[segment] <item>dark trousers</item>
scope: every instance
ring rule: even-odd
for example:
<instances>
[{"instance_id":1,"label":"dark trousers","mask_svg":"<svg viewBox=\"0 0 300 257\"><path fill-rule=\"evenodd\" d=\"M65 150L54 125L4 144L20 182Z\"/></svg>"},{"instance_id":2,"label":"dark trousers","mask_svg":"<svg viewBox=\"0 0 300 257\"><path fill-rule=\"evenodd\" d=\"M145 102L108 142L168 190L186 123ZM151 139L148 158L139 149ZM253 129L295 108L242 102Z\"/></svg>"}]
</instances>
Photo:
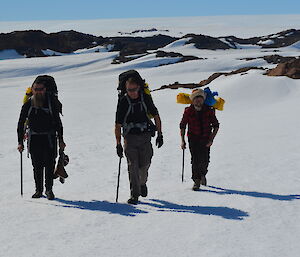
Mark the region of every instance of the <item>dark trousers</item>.
<instances>
[{"instance_id":1,"label":"dark trousers","mask_svg":"<svg viewBox=\"0 0 300 257\"><path fill-rule=\"evenodd\" d=\"M196 140L191 138L189 138L189 147L191 154L192 174L192 178L193 180L202 178L200 177L206 175L208 171L208 167L210 159L210 147L206 147L207 141Z\"/></svg>"},{"instance_id":2,"label":"dark trousers","mask_svg":"<svg viewBox=\"0 0 300 257\"><path fill-rule=\"evenodd\" d=\"M33 168L34 178L35 182L36 190L37 191L43 192L43 185L44 169L45 171L45 185L46 191L52 190L53 184L53 175L55 167L55 161L57 154L57 144L54 136L51 137L51 144L47 135L32 135L30 141L30 152Z\"/></svg>"},{"instance_id":3,"label":"dark trousers","mask_svg":"<svg viewBox=\"0 0 300 257\"><path fill-rule=\"evenodd\" d=\"M128 166L129 178L131 194L132 197L140 197L140 191L141 185L145 185L147 181L148 177L148 170L150 166L153 154L153 150L151 142L151 133L143 133L138 135L132 134L126 135L125 140L125 147L124 151L127 158Z\"/></svg>"}]
</instances>

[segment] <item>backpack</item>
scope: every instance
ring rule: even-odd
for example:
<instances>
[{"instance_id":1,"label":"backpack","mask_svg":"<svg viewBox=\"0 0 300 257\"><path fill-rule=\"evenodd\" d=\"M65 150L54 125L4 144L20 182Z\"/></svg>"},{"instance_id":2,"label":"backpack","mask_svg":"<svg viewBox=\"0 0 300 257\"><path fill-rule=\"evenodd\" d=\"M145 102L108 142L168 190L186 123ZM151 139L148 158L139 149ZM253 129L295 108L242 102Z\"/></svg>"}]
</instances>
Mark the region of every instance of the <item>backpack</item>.
<instances>
[{"instance_id":1,"label":"backpack","mask_svg":"<svg viewBox=\"0 0 300 257\"><path fill-rule=\"evenodd\" d=\"M155 133L156 127L151 120L153 117L148 111L148 109L144 101L144 95L146 94L150 96L151 97L149 86L136 70L129 70L124 72L119 75L119 81L117 91L118 89L118 103L124 95L127 99L129 106L129 108L125 116L125 124L130 111L133 110L133 106L126 93L126 81L130 78L135 78L139 85L140 85L141 91L141 98L140 103L142 107L146 113L147 116L149 121L145 128L145 129L150 130L150 131ZM123 126L123 135L126 135L130 129L130 125L129 127L125 125L125 129Z\"/></svg>"},{"instance_id":2,"label":"backpack","mask_svg":"<svg viewBox=\"0 0 300 257\"><path fill-rule=\"evenodd\" d=\"M149 86L136 70L129 70L124 72L119 75L119 81L117 89L118 91L118 102L126 93L126 81L130 78L135 78L138 82L138 83L145 94L151 95L150 91Z\"/></svg>"},{"instance_id":3,"label":"backpack","mask_svg":"<svg viewBox=\"0 0 300 257\"><path fill-rule=\"evenodd\" d=\"M46 89L46 93L50 99L52 99L54 104L53 108L56 108L61 115L62 113L62 104L58 99L58 92L56 83L53 77L48 75L39 75L34 81L32 85L35 83L43 83ZM23 104L27 102L30 98L32 96L32 92L31 87L29 88L27 88L26 93L23 99Z\"/></svg>"}]
</instances>

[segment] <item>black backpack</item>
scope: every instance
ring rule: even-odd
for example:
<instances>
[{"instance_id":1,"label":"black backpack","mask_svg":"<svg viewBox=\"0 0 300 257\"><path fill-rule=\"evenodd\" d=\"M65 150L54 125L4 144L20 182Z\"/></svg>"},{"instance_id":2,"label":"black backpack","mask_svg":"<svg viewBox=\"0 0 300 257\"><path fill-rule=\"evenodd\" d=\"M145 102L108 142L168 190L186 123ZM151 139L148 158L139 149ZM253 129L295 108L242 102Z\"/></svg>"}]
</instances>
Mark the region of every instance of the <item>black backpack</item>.
<instances>
[{"instance_id":1,"label":"black backpack","mask_svg":"<svg viewBox=\"0 0 300 257\"><path fill-rule=\"evenodd\" d=\"M129 70L124 72L119 75L119 82L117 90L118 90L118 98L120 101L120 98L124 96L126 92L126 86L125 88L126 82L129 78L135 78L140 86L141 88L141 90L143 90L145 83L145 81L136 70Z\"/></svg>"}]
</instances>

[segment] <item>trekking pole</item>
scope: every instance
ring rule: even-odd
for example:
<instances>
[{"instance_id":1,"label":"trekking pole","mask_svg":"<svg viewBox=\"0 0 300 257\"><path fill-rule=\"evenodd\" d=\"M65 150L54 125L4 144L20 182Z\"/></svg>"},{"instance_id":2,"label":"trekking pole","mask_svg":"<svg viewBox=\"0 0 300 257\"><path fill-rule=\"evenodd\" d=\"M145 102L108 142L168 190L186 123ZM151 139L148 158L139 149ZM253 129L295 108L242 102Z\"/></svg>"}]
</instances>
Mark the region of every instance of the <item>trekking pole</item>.
<instances>
[{"instance_id":1,"label":"trekking pole","mask_svg":"<svg viewBox=\"0 0 300 257\"><path fill-rule=\"evenodd\" d=\"M120 175L121 165L121 161L122 157L120 157L119 160L118 177L117 184L116 201L117 203L118 201L119 187L120 179Z\"/></svg>"},{"instance_id":2,"label":"trekking pole","mask_svg":"<svg viewBox=\"0 0 300 257\"><path fill-rule=\"evenodd\" d=\"M182 164L182 184L184 180L184 159L185 149L183 149L183 153Z\"/></svg>"},{"instance_id":3,"label":"trekking pole","mask_svg":"<svg viewBox=\"0 0 300 257\"><path fill-rule=\"evenodd\" d=\"M23 198L23 163L22 152L20 152L20 158L21 172L21 195Z\"/></svg>"}]
</instances>

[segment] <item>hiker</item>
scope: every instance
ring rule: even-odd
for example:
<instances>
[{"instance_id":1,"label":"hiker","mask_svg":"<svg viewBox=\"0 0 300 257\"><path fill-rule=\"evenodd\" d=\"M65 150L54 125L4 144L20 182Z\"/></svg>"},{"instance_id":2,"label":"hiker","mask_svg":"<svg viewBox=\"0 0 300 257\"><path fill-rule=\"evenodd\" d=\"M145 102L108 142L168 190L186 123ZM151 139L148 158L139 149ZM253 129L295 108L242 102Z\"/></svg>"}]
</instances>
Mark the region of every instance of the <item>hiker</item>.
<instances>
[{"instance_id":1,"label":"hiker","mask_svg":"<svg viewBox=\"0 0 300 257\"><path fill-rule=\"evenodd\" d=\"M45 187L46 189L45 194L49 200L53 200L55 197L52 190L53 184L53 176L55 165L55 160L57 156L57 137L59 142L59 148L63 151L66 146L63 139L63 128L59 113L59 109L54 107L56 106L54 97L47 93L44 81L36 79L31 88L32 90L32 96L27 102L23 104L19 118L17 131L18 135L18 149L21 153L24 149L24 145L23 141L26 124L28 127L28 152L30 153L32 162L36 190L32 197L33 198L39 198L43 196L43 182L44 168L45 170Z\"/></svg>"},{"instance_id":2,"label":"hiker","mask_svg":"<svg viewBox=\"0 0 300 257\"><path fill-rule=\"evenodd\" d=\"M124 145L124 151L127 158L131 196L127 202L130 204L137 204L139 196L146 197L148 193L147 185L146 184L148 176L148 170L150 166L153 153L151 141L151 137L155 136L156 129L158 133L156 140L156 145L160 148L163 144L163 137L161 127L161 120L157 108L156 108L150 95L144 93L144 81L135 77L131 77L126 80L125 84L126 94L120 98L117 108L116 115L115 128L116 146L117 154L121 159L123 156L123 148L121 142L121 128L123 129ZM156 125L154 125L148 115L150 113L153 117Z\"/></svg>"},{"instance_id":3,"label":"hiker","mask_svg":"<svg viewBox=\"0 0 300 257\"><path fill-rule=\"evenodd\" d=\"M206 97L205 92L201 89L196 89L190 96L192 103L189 107L186 107L180 124L181 144L181 149L186 149L185 133L186 129L186 125L188 124L188 131L187 135L188 137L189 147L191 155L192 173L192 179L194 182L193 190L198 191L200 188L200 184L207 186L206 175L208 171L207 169L209 164L210 158L210 148L217 133L219 128L219 123L215 115L215 110L211 107L205 104L204 103Z\"/></svg>"}]
</instances>

